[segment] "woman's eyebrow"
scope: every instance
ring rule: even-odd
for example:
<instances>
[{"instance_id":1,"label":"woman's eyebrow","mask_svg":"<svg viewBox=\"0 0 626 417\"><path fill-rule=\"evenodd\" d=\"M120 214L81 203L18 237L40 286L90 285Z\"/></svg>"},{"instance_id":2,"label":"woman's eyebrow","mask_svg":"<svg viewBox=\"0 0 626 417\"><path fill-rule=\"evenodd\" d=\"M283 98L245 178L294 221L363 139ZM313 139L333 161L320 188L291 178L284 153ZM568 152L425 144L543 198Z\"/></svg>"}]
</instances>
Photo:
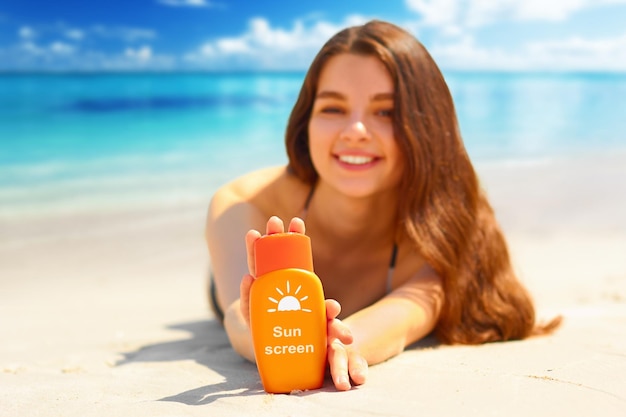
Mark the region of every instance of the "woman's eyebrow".
<instances>
[{"instance_id":1,"label":"woman's eyebrow","mask_svg":"<svg viewBox=\"0 0 626 417\"><path fill-rule=\"evenodd\" d=\"M393 100L394 98L394 94L392 93L378 93L373 96L372 101L378 101L389 100Z\"/></svg>"},{"instance_id":2,"label":"woman's eyebrow","mask_svg":"<svg viewBox=\"0 0 626 417\"><path fill-rule=\"evenodd\" d=\"M316 96L317 99L329 98L336 99L345 100L345 96L339 92L333 91L324 90L319 92ZM378 93L373 96L371 100L374 101L393 100L395 94L391 93Z\"/></svg>"},{"instance_id":3,"label":"woman's eyebrow","mask_svg":"<svg viewBox=\"0 0 626 417\"><path fill-rule=\"evenodd\" d=\"M341 99L345 99L344 95L338 92L334 91L319 91L321 92L317 93L316 98L326 98Z\"/></svg>"}]
</instances>

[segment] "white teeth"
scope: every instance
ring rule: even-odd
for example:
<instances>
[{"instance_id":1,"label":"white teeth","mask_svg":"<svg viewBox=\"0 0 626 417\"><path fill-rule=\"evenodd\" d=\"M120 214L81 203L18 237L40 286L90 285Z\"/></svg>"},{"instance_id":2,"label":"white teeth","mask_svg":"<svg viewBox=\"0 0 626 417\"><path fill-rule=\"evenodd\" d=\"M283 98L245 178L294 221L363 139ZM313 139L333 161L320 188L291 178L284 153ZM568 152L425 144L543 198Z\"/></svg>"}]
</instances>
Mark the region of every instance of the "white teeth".
<instances>
[{"instance_id":1,"label":"white teeth","mask_svg":"<svg viewBox=\"0 0 626 417\"><path fill-rule=\"evenodd\" d=\"M339 160L345 163L351 164L354 165L361 165L366 164L372 162L374 158L372 157L365 156L347 155L341 155L340 157L339 155Z\"/></svg>"}]
</instances>

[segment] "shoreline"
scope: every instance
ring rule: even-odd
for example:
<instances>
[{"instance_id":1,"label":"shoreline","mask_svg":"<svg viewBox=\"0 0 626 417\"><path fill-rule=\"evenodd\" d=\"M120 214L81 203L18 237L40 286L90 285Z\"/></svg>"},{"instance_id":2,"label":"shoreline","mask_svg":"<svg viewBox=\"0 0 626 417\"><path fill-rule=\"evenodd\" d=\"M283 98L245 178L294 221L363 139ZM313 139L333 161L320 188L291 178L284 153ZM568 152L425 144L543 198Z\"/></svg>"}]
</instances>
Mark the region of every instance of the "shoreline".
<instances>
[{"instance_id":1,"label":"shoreline","mask_svg":"<svg viewBox=\"0 0 626 417\"><path fill-rule=\"evenodd\" d=\"M135 172L126 167L121 172L108 173L104 160L96 160L98 167L95 173L83 172L68 161L72 168L65 172L53 174L60 177L56 180L45 179L48 171L33 167L33 172L19 172L20 168L0 167L0 171L8 169L8 177L15 177L14 184L5 180L4 184L0 183L0 196L4 200L0 212L0 223L65 216L119 213L141 211L189 209L208 203L211 195L218 187L243 173L244 163L232 172L201 166L196 159L188 168L179 161L177 167L165 165L166 173L159 173L159 165L143 165ZM626 147L617 146L607 149L570 151L564 154L535 156L486 158L471 158L483 185L494 186L496 192L501 193L507 184L496 176L504 174L510 177L510 182L522 186L522 191L531 184L524 184L521 172L536 176L538 171L546 173L555 181L566 175L569 168L576 165L601 165L603 172L592 174L601 181L609 177L609 169L623 179L622 161L626 161ZM126 157L111 157L108 163L112 171L119 170L118 164ZM573 175L589 187L589 182L580 171L574 171ZM508 199L519 200L518 196L497 196L493 198L503 200ZM263 168L262 164L255 162L247 167L252 169ZM547 185L537 180L539 188L545 189ZM274 157L275 163L286 163L285 156L283 161ZM168 161L168 156L160 155L161 159ZM89 163L83 162L83 167L89 167ZM50 162L54 167L60 162ZM505 207L506 211L515 211L511 208Z\"/></svg>"}]
</instances>

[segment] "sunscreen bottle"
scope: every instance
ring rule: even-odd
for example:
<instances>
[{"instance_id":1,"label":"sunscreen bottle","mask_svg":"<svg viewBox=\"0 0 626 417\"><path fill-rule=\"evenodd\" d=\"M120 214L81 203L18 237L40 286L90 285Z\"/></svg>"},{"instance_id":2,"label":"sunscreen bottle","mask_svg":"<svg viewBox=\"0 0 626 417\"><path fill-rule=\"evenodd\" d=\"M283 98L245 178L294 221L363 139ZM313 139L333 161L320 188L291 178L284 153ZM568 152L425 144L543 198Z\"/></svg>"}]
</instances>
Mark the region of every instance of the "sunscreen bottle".
<instances>
[{"instance_id":1,"label":"sunscreen bottle","mask_svg":"<svg viewBox=\"0 0 626 417\"><path fill-rule=\"evenodd\" d=\"M310 238L304 234L294 233L278 233L261 237L255 243L255 258L256 278L250 290L250 323L257 367L265 390L270 393L288 393L295 390L319 389L323 384L326 362L327 324L324 294L320 279L314 274Z\"/></svg>"}]
</instances>

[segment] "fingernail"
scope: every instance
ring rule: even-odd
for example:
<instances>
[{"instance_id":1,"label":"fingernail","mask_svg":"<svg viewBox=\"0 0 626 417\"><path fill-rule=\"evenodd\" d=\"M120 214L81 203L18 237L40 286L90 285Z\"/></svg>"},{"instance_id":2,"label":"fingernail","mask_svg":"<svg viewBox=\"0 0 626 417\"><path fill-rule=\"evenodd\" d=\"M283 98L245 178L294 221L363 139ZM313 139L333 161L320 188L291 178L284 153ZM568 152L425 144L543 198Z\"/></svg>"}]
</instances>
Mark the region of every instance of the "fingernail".
<instances>
[{"instance_id":1,"label":"fingernail","mask_svg":"<svg viewBox=\"0 0 626 417\"><path fill-rule=\"evenodd\" d=\"M357 368L355 371L355 376L359 377L360 378L366 378L368 374L368 369L366 368Z\"/></svg>"},{"instance_id":2,"label":"fingernail","mask_svg":"<svg viewBox=\"0 0 626 417\"><path fill-rule=\"evenodd\" d=\"M342 375L337 378L337 385L346 386L344 385L349 385L349 380L347 376Z\"/></svg>"}]
</instances>

